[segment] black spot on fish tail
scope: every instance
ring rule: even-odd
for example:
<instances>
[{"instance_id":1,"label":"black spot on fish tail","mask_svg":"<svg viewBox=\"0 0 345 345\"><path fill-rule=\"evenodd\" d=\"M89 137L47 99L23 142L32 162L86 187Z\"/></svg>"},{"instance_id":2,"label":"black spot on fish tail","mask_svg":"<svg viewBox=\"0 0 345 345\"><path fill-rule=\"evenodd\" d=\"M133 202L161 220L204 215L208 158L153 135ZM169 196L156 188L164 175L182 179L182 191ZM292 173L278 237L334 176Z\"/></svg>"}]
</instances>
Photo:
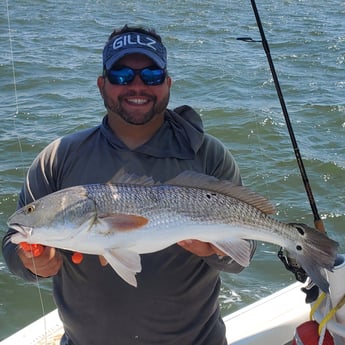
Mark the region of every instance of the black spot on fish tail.
<instances>
[{"instance_id":1,"label":"black spot on fish tail","mask_svg":"<svg viewBox=\"0 0 345 345\"><path fill-rule=\"evenodd\" d=\"M296 251L297 255L296 260L303 268L315 284L319 286L323 291L328 292L328 283L326 279L322 274L322 268L332 271L335 264L336 257L339 244L335 241L329 238L326 234L304 224L298 224L290 224L295 228L298 235L296 242Z\"/></svg>"}]
</instances>

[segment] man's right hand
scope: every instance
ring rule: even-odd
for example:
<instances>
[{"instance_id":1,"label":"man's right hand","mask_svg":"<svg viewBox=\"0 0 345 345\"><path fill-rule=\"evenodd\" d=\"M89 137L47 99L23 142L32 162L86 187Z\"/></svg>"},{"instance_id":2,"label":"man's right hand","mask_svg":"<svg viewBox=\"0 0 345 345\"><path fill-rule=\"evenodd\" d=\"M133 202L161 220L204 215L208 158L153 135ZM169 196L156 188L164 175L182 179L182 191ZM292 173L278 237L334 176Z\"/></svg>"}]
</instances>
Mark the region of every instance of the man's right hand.
<instances>
[{"instance_id":1,"label":"man's right hand","mask_svg":"<svg viewBox=\"0 0 345 345\"><path fill-rule=\"evenodd\" d=\"M32 251L24 250L18 246L18 255L23 263L24 266L33 273L41 277L48 277L56 275L59 271L61 267L63 262L61 254L55 248L49 247L44 247L42 253L38 256L34 256Z\"/></svg>"}]
</instances>

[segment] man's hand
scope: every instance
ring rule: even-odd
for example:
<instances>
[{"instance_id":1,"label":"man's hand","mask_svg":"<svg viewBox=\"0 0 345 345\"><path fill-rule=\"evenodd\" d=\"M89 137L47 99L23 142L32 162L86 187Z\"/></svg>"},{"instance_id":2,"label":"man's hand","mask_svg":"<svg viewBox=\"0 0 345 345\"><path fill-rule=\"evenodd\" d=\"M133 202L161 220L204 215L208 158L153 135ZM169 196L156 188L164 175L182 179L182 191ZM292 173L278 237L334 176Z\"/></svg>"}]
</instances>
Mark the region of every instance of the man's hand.
<instances>
[{"instance_id":1,"label":"man's hand","mask_svg":"<svg viewBox=\"0 0 345 345\"><path fill-rule=\"evenodd\" d=\"M227 254L223 252L216 247L210 243L197 240L186 240L176 243L186 250L198 256L206 257L209 256L216 254L222 256L226 256Z\"/></svg>"},{"instance_id":2,"label":"man's hand","mask_svg":"<svg viewBox=\"0 0 345 345\"><path fill-rule=\"evenodd\" d=\"M18 255L22 262L25 267L33 273L41 277L48 277L56 275L59 271L62 265L63 260L61 255L55 248L49 247L44 247L43 252L38 256L34 256L33 251L24 250L18 246Z\"/></svg>"}]
</instances>

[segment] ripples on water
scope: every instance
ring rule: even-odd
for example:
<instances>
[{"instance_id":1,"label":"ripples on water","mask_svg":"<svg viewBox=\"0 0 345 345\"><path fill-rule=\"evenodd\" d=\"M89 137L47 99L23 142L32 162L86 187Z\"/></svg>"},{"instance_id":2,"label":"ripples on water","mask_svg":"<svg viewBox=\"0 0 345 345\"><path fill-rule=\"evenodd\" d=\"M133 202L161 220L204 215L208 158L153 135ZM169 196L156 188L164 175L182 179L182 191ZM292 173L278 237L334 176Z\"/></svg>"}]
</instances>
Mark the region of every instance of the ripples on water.
<instances>
[{"instance_id":1,"label":"ripples on water","mask_svg":"<svg viewBox=\"0 0 345 345\"><path fill-rule=\"evenodd\" d=\"M269 198L277 206L277 217L282 220L312 223L313 219L304 191L267 63L260 43L246 43L235 39L244 36L259 38L249 1L238 0L226 1L117 1L115 7L113 1L65 1L8 1L18 104L15 98L6 11L1 12L0 20L1 30L0 84L2 117L0 155L0 233L6 231L6 220L16 207L17 196L27 168L35 156L45 145L58 136L98 124L105 111L96 86L96 79L101 70L101 49L113 27L129 23L151 25L161 33L169 51L169 71L174 81L170 107L186 104L192 105L202 114L207 130L225 142L235 156L241 168L245 184ZM344 78L345 24L345 3L339 0L321 1L263 0L257 3L295 132L320 212L330 235L339 241L344 252L345 157L344 140L345 125ZM241 275L224 275L221 299L224 315L293 282L292 276L286 272L276 257L277 247L260 243L254 262ZM0 256L0 339L41 315L42 309L37 288L10 275ZM49 282L43 282L40 289L45 310L53 309Z\"/></svg>"}]
</instances>

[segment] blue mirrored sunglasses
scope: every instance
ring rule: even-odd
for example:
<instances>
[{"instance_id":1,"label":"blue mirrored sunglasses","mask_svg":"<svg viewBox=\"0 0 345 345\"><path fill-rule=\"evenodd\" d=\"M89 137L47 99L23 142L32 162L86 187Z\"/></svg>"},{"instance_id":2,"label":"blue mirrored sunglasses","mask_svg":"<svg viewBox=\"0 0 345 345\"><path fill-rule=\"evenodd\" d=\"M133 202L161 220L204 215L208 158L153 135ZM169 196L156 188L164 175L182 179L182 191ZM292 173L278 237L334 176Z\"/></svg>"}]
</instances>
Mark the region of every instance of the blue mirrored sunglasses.
<instances>
[{"instance_id":1,"label":"blue mirrored sunglasses","mask_svg":"<svg viewBox=\"0 0 345 345\"><path fill-rule=\"evenodd\" d=\"M111 69L106 71L106 75L111 84L120 85L126 85L132 82L137 74L138 74L145 85L159 85L163 83L166 77L166 70L157 68L153 68L133 69L129 67L120 67L122 68Z\"/></svg>"}]
</instances>

